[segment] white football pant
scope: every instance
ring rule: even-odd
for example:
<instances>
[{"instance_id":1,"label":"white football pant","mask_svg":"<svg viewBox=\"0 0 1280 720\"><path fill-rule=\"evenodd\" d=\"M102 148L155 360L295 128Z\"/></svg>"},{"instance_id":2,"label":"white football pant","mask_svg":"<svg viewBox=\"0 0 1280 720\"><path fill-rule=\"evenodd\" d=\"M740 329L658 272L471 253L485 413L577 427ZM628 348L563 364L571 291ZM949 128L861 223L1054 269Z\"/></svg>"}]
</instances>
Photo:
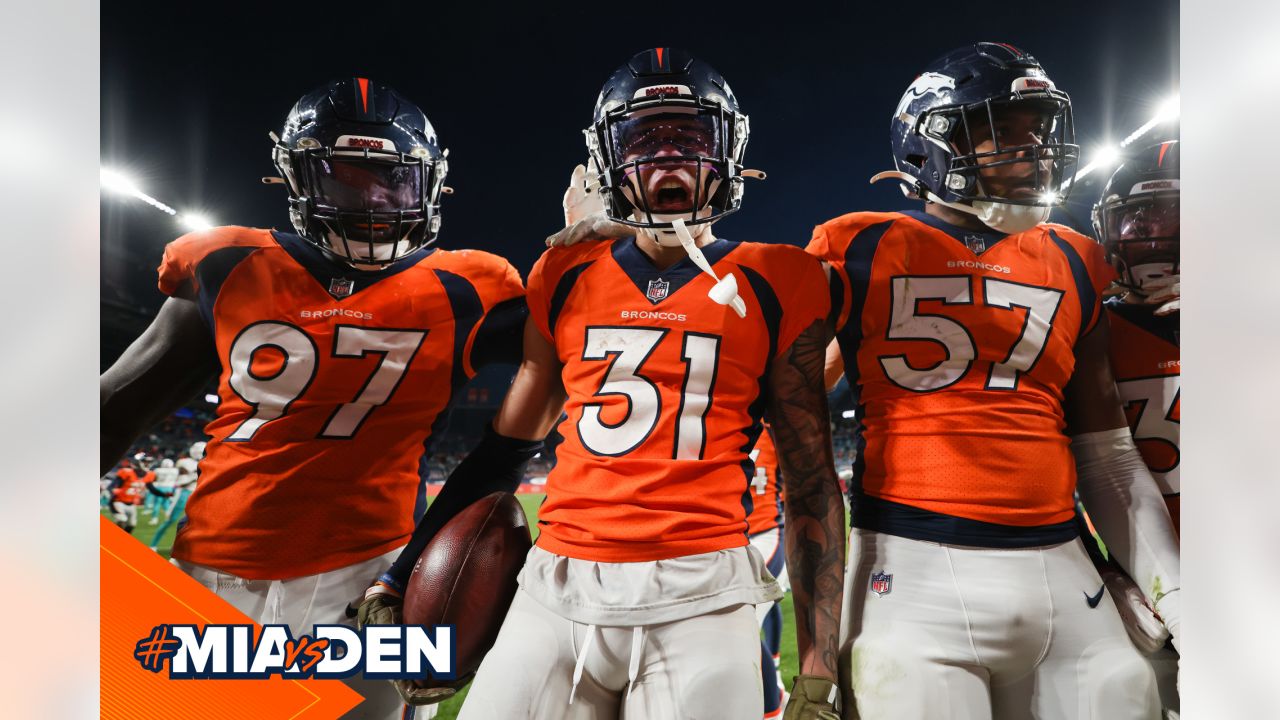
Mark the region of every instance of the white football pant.
<instances>
[{"instance_id":1,"label":"white football pant","mask_svg":"<svg viewBox=\"0 0 1280 720\"><path fill-rule=\"evenodd\" d=\"M521 588L517 592L494 646L481 663L458 720L739 720L763 716L759 630L752 605L743 604L673 622L639 626L594 626L573 622L544 607Z\"/></svg>"},{"instance_id":2,"label":"white football pant","mask_svg":"<svg viewBox=\"0 0 1280 720\"><path fill-rule=\"evenodd\" d=\"M378 557L328 572L284 580L249 580L200 565L177 559L171 561L207 588L258 623L287 625L294 637L311 633L315 624L340 624L355 628L356 618L347 616L347 606L357 607L365 591L390 565L400 552L398 548ZM353 720L402 720L405 707L391 683L385 680L367 680L358 675L342 680L366 699L342 717ZM436 707L427 705L406 716L419 719L435 717Z\"/></svg>"},{"instance_id":3,"label":"white football pant","mask_svg":"<svg viewBox=\"0 0 1280 720\"><path fill-rule=\"evenodd\" d=\"M118 523L124 523L128 525L133 526L137 524L137 520L138 510L137 505L127 502L121 501L112 501L113 519Z\"/></svg>"},{"instance_id":4,"label":"white football pant","mask_svg":"<svg viewBox=\"0 0 1280 720\"><path fill-rule=\"evenodd\" d=\"M776 579L783 592L790 591L789 578L786 571L785 558L781 544L783 528L778 527L752 535L748 538L751 545L757 549L766 562L766 566L770 572ZM771 609L776 603L763 603L755 606L758 622L762 622Z\"/></svg>"},{"instance_id":5,"label":"white football pant","mask_svg":"<svg viewBox=\"0 0 1280 720\"><path fill-rule=\"evenodd\" d=\"M846 708L846 717L867 720L1159 720L1161 710L1151 666L1131 643L1112 600L1079 540L1043 547L1012 549L977 548L914 540L856 528L851 532L842 629L841 673L844 687L852 687L856 705ZM892 578L873 584L873 574L886 573Z\"/></svg>"}]
</instances>

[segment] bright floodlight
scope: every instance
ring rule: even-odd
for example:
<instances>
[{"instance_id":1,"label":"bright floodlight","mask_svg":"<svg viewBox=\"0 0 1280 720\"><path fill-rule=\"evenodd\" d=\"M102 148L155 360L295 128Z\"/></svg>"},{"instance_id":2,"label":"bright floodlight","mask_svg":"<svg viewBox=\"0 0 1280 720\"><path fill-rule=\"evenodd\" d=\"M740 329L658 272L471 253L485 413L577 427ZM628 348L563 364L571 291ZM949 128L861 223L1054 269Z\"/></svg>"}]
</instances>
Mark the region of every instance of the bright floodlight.
<instances>
[{"instance_id":1,"label":"bright floodlight","mask_svg":"<svg viewBox=\"0 0 1280 720\"><path fill-rule=\"evenodd\" d=\"M1104 145L1095 152L1093 160L1093 164L1098 167L1107 168L1111 167L1119 161L1121 154L1119 148L1113 145Z\"/></svg>"},{"instance_id":2,"label":"bright floodlight","mask_svg":"<svg viewBox=\"0 0 1280 720\"><path fill-rule=\"evenodd\" d=\"M102 188L140 200L170 215L176 215L178 211L141 191L131 179L117 172L100 167L100 183Z\"/></svg>"},{"instance_id":3,"label":"bright floodlight","mask_svg":"<svg viewBox=\"0 0 1280 720\"><path fill-rule=\"evenodd\" d=\"M135 183L123 175L117 172L103 168L100 171L100 184L102 188L115 192L130 195L135 195L139 192Z\"/></svg>"},{"instance_id":4,"label":"bright floodlight","mask_svg":"<svg viewBox=\"0 0 1280 720\"><path fill-rule=\"evenodd\" d=\"M202 215L189 213L183 213L178 219L182 226L189 230L194 231L206 230L214 226L212 222L206 217Z\"/></svg>"},{"instance_id":5,"label":"bright floodlight","mask_svg":"<svg viewBox=\"0 0 1280 720\"><path fill-rule=\"evenodd\" d=\"M1157 122L1166 122L1178 119L1180 115L1180 95L1175 95L1168 99L1161 104L1157 112L1156 118Z\"/></svg>"},{"instance_id":6,"label":"bright floodlight","mask_svg":"<svg viewBox=\"0 0 1280 720\"><path fill-rule=\"evenodd\" d=\"M218 395L210 394L206 394L204 399L207 403L214 404L218 404L220 399Z\"/></svg>"},{"instance_id":7,"label":"bright floodlight","mask_svg":"<svg viewBox=\"0 0 1280 720\"><path fill-rule=\"evenodd\" d=\"M842 412L842 418L847 419L851 419L856 417L856 410L846 410Z\"/></svg>"}]
</instances>

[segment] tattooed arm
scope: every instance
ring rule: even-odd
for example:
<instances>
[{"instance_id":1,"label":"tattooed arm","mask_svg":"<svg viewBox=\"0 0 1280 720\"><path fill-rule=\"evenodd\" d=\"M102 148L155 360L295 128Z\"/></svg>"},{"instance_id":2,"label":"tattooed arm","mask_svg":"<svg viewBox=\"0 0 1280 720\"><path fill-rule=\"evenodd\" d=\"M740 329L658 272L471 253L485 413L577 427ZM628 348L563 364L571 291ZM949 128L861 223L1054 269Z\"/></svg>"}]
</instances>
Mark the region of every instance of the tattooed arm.
<instances>
[{"instance_id":1,"label":"tattooed arm","mask_svg":"<svg viewBox=\"0 0 1280 720\"><path fill-rule=\"evenodd\" d=\"M844 512L834 465L824 379L824 362L828 334L823 322L814 322L775 363L769 378L770 410L786 492L785 521L787 564L792 583L801 674L827 678L834 682L837 676L838 638L845 565Z\"/></svg>"}]
</instances>

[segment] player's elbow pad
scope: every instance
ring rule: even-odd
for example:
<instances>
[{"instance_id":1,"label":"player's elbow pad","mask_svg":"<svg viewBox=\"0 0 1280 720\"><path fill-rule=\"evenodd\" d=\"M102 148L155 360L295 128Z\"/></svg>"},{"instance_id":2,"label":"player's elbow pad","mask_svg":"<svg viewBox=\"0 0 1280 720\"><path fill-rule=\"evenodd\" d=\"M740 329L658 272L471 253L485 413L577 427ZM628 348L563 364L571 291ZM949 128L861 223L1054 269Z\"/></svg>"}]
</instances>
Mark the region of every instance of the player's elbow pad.
<instances>
[{"instance_id":1,"label":"player's elbow pad","mask_svg":"<svg viewBox=\"0 0 1280 720\"><path fill-rule=\"evenodd\" d=\"M1111 554L1142 588L1176 639L1180 620L1178 589L1180 585L1180 557L1179 542L1163 498L1126 427L1078 435L1071 438L1071 448L1076 460L1078 490L1085 508Z\"/></svg>"}]
</instances>

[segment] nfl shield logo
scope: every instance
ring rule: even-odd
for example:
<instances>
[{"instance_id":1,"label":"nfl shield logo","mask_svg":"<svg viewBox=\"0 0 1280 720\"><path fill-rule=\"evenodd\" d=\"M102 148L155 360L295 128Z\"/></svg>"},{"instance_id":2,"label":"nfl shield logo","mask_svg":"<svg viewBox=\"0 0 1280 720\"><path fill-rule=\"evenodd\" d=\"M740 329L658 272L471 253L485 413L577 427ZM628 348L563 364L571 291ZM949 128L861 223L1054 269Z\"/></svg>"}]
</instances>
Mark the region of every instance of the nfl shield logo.
<instances>
[{"instance_id":1,"label":"nfl shield logo","mask_svg":"<svg viewBox=\"0 0 1280 720\"><path fill-rule=\"evenodd\" d=\"M888 574L883 572L875 572L871 577L870 590L879 596L883 596L889 593L892 588L892 574Z\"/></svg>"},{"instance_id":2,"label":"nfl shield logo","mask_svg":"<svg viewBox=\"0 0 1280 720\"><path fill-rule=\"evenodd\" d=\"M332 278L329 288L329 293L336 298L344 298L350 296L354 288L354 281L343 278Z\"/></svg>"},{"instance_id":3,"label":"nfl shield logo","mask_svg":"<svg viewBox=\"0 0 1280 720\"><path fill-rule=\"evenodd\" d=\"M659 279L649 281L648 287L646 293L646 297L653 302L657 302L662 300L668 295L670 283L659 278Z\"/></svg>"},{"instance_id":4,"label":"nfl shield logo","mask_svg":"<svg viewBox=\"0 0 1280 720\"><path fill-rule=\"evenodd\" d=\"M964 240L967 247L976 254L980 254L984 252L986 248L986 240L982 236L969 234L965 236Z\"/></svg>"}]
</instances>

